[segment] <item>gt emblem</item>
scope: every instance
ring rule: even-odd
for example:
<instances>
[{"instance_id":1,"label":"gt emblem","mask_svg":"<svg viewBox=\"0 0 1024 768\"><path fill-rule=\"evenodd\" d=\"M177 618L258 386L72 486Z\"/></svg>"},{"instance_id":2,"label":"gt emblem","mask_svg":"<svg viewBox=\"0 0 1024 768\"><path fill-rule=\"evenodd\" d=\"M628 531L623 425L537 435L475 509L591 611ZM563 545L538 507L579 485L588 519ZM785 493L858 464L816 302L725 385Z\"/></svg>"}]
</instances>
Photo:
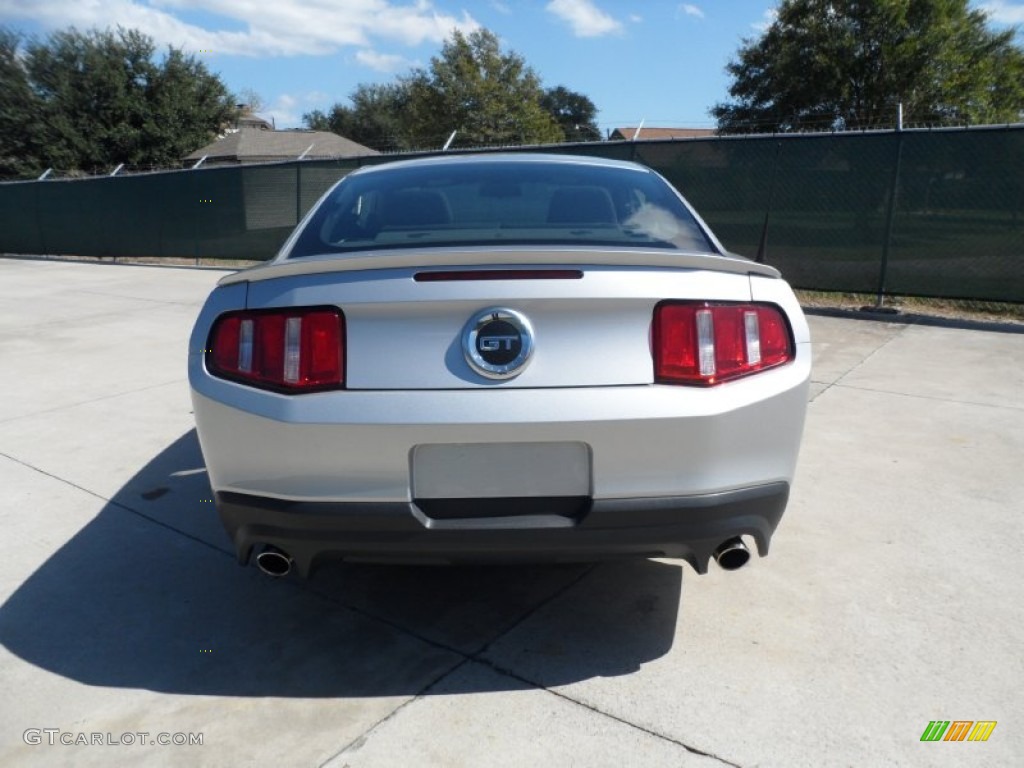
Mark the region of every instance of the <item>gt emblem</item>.
<instances>
[{"instance_id":1,"label":"gt emblem","mask_svg":"<svg viewBox=\"0 0 1024 768\"><path fill-rule=\"evenodd\" d=\"M480 337L478 334L478 346L481 351L498 351L502 349L511 350L514 342L518 343L520 339L519 335L496 336Z\"/></svg>"},{"instance_id":2,"label":"gt emblem","mask_svg":"<svg viewBox=\"0 0 1024 768\"><path fill-rule=\"evenodd\" d=\"M478 373L490 379L507 379L519 374L528 363L533 349L533 333L529 322L525 316L514 310L503 308L492 308L477 313L465 326L462 339L464 353L468 363Z\"/></svg>"}]
</instances>

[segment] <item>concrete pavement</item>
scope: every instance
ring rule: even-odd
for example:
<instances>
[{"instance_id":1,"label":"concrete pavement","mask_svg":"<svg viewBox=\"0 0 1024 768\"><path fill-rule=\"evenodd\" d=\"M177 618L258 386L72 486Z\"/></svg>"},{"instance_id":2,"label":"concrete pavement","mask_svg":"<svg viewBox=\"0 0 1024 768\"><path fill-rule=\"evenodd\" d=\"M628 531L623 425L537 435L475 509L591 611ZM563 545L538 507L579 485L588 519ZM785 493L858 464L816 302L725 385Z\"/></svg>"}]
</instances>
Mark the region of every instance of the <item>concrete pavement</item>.
<instances>
[{"instance_id":1,"label":"concrete pavement","mask_svg":"<svg viewBox=\"0 0 1024 768\"><path fill-rule=\"evenodd\" d=\"M6 545L0 564L0 761L5 766L130 764L224 766L270 763L285 766L667 765L676 766L1024 765L1024 572L1020 515L1024 484L1024 334L814 316L814 384L798 477L770 555L737 572L697 576L674 561L512 568L325 567L310 582L276 581L237 566L212 507L190 409L185 370L188 333L202 301L222 271L0 259L0 526ZM931 720L998 720L987 743L921 743L920 736ZM201 734L203 744L152 744L170 740Z\"/></svg>"}]
</instances>

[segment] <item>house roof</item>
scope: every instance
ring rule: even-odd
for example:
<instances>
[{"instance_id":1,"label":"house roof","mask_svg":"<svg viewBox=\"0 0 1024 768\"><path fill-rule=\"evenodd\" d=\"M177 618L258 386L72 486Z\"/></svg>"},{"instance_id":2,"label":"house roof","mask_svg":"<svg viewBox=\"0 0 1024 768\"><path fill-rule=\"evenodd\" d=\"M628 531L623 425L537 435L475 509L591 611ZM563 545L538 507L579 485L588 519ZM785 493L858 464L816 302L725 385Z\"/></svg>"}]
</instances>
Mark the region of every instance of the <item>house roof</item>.
<instances>
[{"instance_id":1,"label":"house roof","mask_svg":"<svg viewBox=\"0 0 1024 768\"><path fill-rule=\"evenodd\" d=\"M378 155L376 151L331 132L319 131L291 130L274 131L244 125L237 130L189 154L184 160L195 161L206 155L208 162L250 163L294 159L304 155L306 159Z\"/></svg>"},{"instance_id":2,"label":"house roof","mask_svg":"<svg viewBox=\"0 0 1024 768\"><path fill-rule=\"evenodd\" d=\"M634 140L634 136L639 140L657 140L691 138L711 137L715 135L715 130L708 128L669 128L647 127L639 128L639 135L637 135L638 127L617 127L610 135L611 140Z\"/></svg>"},{"instance_id":3,"label":"house roof","mask_svg":"<svg viewBox=\"0 0 1024 768\"><path fill-rule=\"evenodd\" d=\"M274 125L265 119L252 114L247 114L237 118L236 127L252 127L264 130L274 130Z\"/></svg>"}]
</instances>

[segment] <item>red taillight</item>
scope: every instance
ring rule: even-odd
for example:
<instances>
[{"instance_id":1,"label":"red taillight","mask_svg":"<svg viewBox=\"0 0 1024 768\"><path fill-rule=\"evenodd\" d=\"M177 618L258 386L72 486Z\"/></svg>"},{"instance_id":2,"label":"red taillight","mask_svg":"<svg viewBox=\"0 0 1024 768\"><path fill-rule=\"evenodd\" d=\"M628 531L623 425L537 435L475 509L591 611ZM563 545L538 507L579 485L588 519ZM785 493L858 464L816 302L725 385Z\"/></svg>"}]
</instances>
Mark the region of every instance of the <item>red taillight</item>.
<instances>
[{"instance_id":1,"label":"red taillight","mask_svg":"<svg viewBox=\"0 0 1024 768\"><path fill-rule=\"evenodd\" d=\"M793 359L794 354L788 322L778 307L761 304L721 304L706 302L665 302L655 307L652 337L656 382L709 386L771 368Z\"/></svg>"},{"instance_id":2,"label":"red taillight","mask_svg":"<svg viewBox=\"0 0 1024 768\"><path fill-rule=\"evenodd\" d=\"M262 388L292 393L341 388L344 383L344 316L335 308L304 308L302 309L246 311L228 313L217 319L211 331L206 360L207 367L211 374Z\"/></svg>"}]
</instances>

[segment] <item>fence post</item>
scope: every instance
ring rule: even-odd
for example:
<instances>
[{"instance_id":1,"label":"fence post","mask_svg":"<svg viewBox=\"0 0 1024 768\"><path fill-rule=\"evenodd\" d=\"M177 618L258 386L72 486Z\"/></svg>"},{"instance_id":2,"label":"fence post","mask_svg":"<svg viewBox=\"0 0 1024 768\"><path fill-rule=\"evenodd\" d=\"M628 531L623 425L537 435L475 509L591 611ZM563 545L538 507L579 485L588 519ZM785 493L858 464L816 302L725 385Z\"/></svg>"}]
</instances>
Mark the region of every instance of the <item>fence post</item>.
<instances>
[{"instance_id":1,"label":"fence post","mask_svg":"<svg viewBox=\"0 0 1024 768\"><path fill-rule=\"evenodd\" d=\"M886 290L886 285L888 265L893 229L895 208L897 204L899 181L901 170L904 136L901 123L895 132L896 146L896 152L891 181L880 266L876 303L871 309L877 311L896 313L895 309L882 307Z\"/></svg>"},{"instance_id":2,"label":"fence post","mask_svg":"<svg viewBox=\"0 0 1024 768\"><path fill-rule=\"evenodd\" d=\"M38 238L38 251L40 255L46 255L45 233L42 225L41 206L41 201L42 194L40 184L41 182L37 180L33 185L35 200L35 220Z\"/></svg>"},{"instance_id":3,"label":"fence post","mask_svg":"<svg viewBox=\"0 0 1024 768\"><path fill-rule=\"evenodd\" d=\"M199 231L199 227L198 223L202 208L197 206L200 192L200 186L196 171L190 173L189 177L191 190L191 205L196 212L195 214L189 217L192 223L193 249L193 254L196 266L200 266Z\"/></svg>"},{"instance_id":4,"label":"fence post","mask_svg":"<svg viewBox=\"0 0 1024 768\"><path fill-rule=\"evenodd\" d=\"M769 185L768 195L760 240L755 260L756 263L765 263L770 215L772 210L774 198L777 174L778 170L782 144L781 140L776 142L776 149L773 162Z\"/></svg>"}]
</instances>

